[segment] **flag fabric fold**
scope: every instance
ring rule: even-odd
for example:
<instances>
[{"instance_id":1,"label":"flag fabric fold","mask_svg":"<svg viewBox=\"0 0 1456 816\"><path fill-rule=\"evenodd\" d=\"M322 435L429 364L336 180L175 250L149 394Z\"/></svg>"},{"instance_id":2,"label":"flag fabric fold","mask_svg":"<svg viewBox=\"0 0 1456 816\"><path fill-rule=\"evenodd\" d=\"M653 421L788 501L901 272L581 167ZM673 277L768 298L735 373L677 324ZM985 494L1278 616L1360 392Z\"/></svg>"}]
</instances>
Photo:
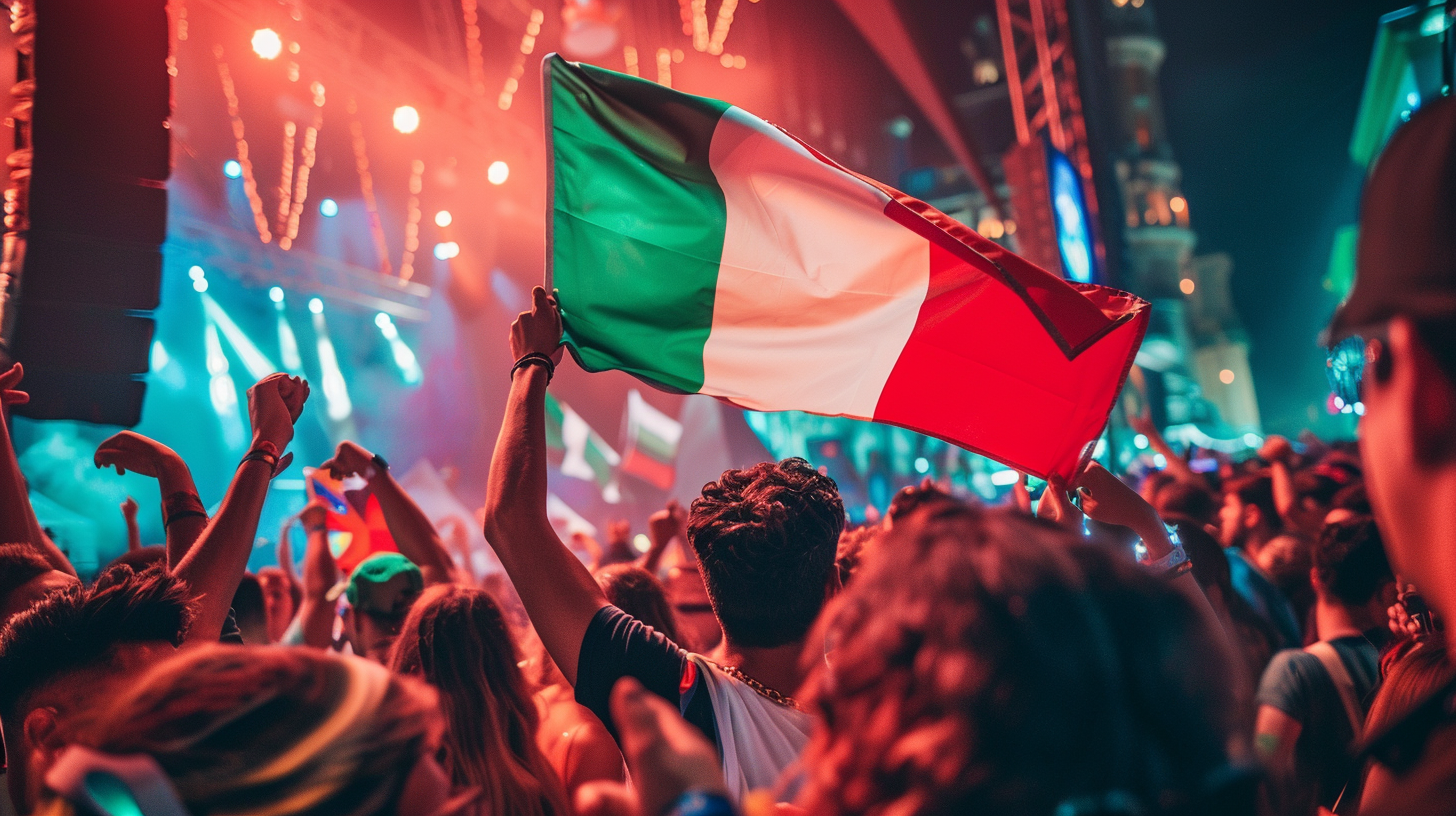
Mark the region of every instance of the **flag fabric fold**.
<instances>
[{"instance_id":1,"label":"flag fabric fold","mask_svg":"<svg viewBox=\"0 0 1456 816\"><path fill-rule=\"evenodd\" d=\"M796 410L889 423L935 436L1038 476L1076 474L1100 434L1148 324L1149 304L1107 287L1068 283L905 194L848 171L788 134L737 107L550 55L544 63L550 165L548 281L561 305L567 347L586 370L621 369L665 391L706 394L757 411Z\"/></svg>"}]
</instances>

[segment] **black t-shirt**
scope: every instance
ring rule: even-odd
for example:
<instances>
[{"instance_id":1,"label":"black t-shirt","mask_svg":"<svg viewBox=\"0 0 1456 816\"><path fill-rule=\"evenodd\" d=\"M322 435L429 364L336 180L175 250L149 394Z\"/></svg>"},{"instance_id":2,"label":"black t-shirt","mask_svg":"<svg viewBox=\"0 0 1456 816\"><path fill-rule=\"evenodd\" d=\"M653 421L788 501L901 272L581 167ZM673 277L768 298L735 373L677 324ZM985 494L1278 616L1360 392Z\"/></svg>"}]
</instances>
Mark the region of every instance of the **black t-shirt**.
<instances>
[{"instance_id":1,"label":"black t-shirt","mask_svg":"<svg viewBox=\"0 0 1456 816\"><path fill-rule=\"evenodd\" d=\"M1395 816L1456 814L1456 680L1452 680L1383 733L1374 736L1365 755L1390 769L1393 779L1378 800L1362 802L1361 816Z\"/></svg>"},{"instance_id":2,"label":"black t-shirt","mask_svg":"<svg viewBox=\"0 0 1456 816\"><path fill-rule=\"evenodd\" d=\"M1356 766L1352 757L1355 735L1335 684L1318 657L1303 650L1287 649L1276 654L1266 669L1257 694L1257 704L1274 707L1301 723L1302 727L1295 746L1295 770L1299 790L1281 792L1290 799L1288 812L1312 812L1315 804L1330 806L1337 799ZM1330 640L1354 685L1362 716L1366 712L1373 691L1379 680L1379 650L1365 635Z\"/></svg>"},{"instance_id":3,"label":"black t-shirt","mask_svg":"<svg viewBox=\"0 0 1456 816\"><path fill-rule=\"evenodd\" d=\"M629 676L638 680L647 689L674 704L685 719L700 729L717 746L716 722L709 693L696 665L687 657L687 653L665 636L614 606L608 605L599 610L589 624L580 648L575 689L576 700L595 714L616 738L617 734L610 715L609 702L611 690L619 679Z\"/></svg>"}]
</instances>

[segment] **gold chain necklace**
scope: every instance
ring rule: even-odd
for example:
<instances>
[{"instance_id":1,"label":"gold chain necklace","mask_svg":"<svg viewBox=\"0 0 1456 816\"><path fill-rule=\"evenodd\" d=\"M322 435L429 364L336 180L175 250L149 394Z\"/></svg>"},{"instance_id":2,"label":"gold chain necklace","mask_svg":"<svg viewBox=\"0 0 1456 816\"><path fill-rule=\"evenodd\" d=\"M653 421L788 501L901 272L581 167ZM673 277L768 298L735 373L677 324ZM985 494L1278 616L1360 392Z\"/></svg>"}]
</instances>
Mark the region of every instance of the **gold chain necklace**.
<instances>
[{"instance_id":1,"label":"gold chain necklace","mask_svg":"<svg viewBox=\"0 0 1456 816\"><path fill-rule=\"evenodd\" d=\"M744 673L737 666L725 666L704 658L710 664L727 674L742 682L763 697L779 705L799 711L803 711L800 704L792 697L766 686Z\"/></svg>"}]
</instances>

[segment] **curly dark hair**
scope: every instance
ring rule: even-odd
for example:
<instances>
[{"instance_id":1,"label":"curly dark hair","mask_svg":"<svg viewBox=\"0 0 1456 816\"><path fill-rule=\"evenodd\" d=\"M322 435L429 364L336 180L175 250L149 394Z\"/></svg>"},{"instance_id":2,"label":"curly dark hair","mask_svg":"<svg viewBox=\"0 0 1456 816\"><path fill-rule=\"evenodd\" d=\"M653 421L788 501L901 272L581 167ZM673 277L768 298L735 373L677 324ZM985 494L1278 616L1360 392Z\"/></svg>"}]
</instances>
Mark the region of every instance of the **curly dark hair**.
<instances>
[{"instance_id":1,"label":"curly dark hair","mask_svg":"<svg viewBox=\"0 0 1456 816\"><path fill-rule=\"evenodd\" d=\"M1350 606L1360 606L1368 602L1386 584L1394 580L1379 530L1372 516L1359 516L1325 525L1311 553L1314 569L1319 581L1335 598Z\"/></svg>"},{"instance_id":2,"label":"curly dark hair","mask_svg":"<svg viewBox=\"0 0 1456 816\"><path fill-rule=\"evenodd\" d=\"M804 758L809 784L800 804L813 814L914 814L1052 815L1071 802L1082 812L1105 812L1113 798L1125 805L1117 813L1240 812L1232 802L1252 805L1253 781L1218 787L1206 783L1228 768L1226 748L1234 713L1227 666L1191 633L1200 622L1196 611L1176 590L1110 549L1016 512L947 503L908 518L883 535L845 592L825 612L820 627L839 648L813 680L818 723Z\"/></svg>"},{"instance_id":3,"label":"curly dark hair","mask_svg":"<svg viewBox=\"0 0 1456 816\"><path fill-rule=\"evenodd\" d=\"M764 462L744 470L730 470L702 489L702 496L691 504L687 534L702 567L704 581L712 606L728 640L739 647L777 647L804 638L824 603L845 514L836 483L800 458L789 458L777 464Z\"/></svg>"}]
</instances>

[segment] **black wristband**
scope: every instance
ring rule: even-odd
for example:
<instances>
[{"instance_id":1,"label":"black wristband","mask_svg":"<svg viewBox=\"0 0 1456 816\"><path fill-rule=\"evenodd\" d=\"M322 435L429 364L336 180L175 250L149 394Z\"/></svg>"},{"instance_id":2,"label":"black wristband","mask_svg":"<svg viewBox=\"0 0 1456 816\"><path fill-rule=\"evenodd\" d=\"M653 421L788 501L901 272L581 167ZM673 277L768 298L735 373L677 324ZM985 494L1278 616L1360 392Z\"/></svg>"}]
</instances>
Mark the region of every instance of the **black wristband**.
<instances>
[{"instance_id":1,"label":"black wristband","mask_svg":"<svg viewBox=\"0 0 1456 816\"><path fill-rule=\"evenodd\" d=\"M537 352L531 352L521 357L514 365L510 374L512 381L516 372L522 368L531 365L542 365L547 371L548 385L554 376L555 364L548 355Z\"/></svg>"},{"instance_id":2,"label":"black wristband","mask_svg":"<svg viewBox=\"0 0 1456 816\"><path fill-rule=\"evenodd\" d=\"M390 468L388 462L381 455L376 453L373 456L371 460L372 465L380 472L388 472Z\"/></svg>"},{"instance_id":3,"label":"black wristband","mask_svg":"<svg viewBox=\"0 0 1456 816\"><path fill-rule=\"evenodd\" d=\"M208 517L206 512L199 510L180 510L169 515L164 522L164 529L169 528L172 523L180 519L192 517L199 517L207 521Z\"/></svg>"}]
</instances>

